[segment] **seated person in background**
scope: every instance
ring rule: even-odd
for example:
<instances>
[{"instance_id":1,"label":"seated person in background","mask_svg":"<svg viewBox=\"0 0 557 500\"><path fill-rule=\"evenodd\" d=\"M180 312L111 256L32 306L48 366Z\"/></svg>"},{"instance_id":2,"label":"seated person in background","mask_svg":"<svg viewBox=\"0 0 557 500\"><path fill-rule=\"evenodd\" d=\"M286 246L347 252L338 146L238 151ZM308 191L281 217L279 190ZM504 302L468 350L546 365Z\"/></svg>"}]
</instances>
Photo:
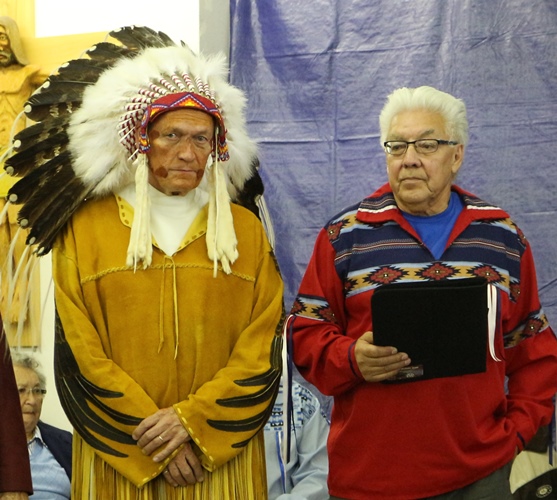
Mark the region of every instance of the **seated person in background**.
<instances>
[{"instance_id":1,"label":"seated person in background","mask_svg":"<svg viewBox=\"0 0 557 500\"><path fill-rule=\"evenodd\" d=\"M293 421L291 425L290 448L290 461L286 464L281 455L281 443L284 438L283 434L284 410L282 384L271 415L264 429L269 500L321 500L328 497L327 477L328 471L328 462L326 445L329 429L329 422L322 410L318 398L308 389L293 380L292 387Z\"/></svg>"},{"instance_id":2,"label":"seated person in background","mask_svg":"<svg viewBox=\"0 0 557 500\"><path fill-rule=\"evenodd\" d=\"M40 421L43 400L46 393L46 380L44 375L41 371L39 362L30 355L12 349L11 353L16 381L19 393L30 458L32 479L34 492L33 500L47 499L51 500L70 499L72 445L72 436L70 432L57 428Z\"/></svg>"}]
</instances>

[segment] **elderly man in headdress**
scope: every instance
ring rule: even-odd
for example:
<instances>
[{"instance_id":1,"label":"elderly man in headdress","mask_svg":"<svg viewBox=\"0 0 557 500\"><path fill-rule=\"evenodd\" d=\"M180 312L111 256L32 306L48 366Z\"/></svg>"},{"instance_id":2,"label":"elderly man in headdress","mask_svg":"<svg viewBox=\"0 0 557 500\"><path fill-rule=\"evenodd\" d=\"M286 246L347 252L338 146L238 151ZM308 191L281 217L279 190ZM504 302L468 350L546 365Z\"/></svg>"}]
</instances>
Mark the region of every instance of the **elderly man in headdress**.
<instances>
[{"instance_id":1,"label":"elderly man in headdress","mask_svg":"<svg viewBox=\"0 0 557 500\"><path fill-rule=\"evenodd\" d=\"M72 498L260 499L266 497L265 458L262 429L270 413L278 389L281 367L283 285L270 244L260 220L249 210L232 202L255 173L256 147L245 132L244 95L225 80L224 57L209 59L195 55L188 47L175 45L166 35L144 28L130 27L110 33L125 46L104 42L88 51L89 57L63 67L29 102L28 117L40 123L19 134L17 154L7 161L7 172L31 171L9 191L9 201L24 204L19 213L20 224L31 228L28 242L41 256L53 248L53 270L57 318L55 370L62 405L75 429ZM37 139L55 130L61 133L58 144L43 144L49 151L35 154ZM64 100L54 104L58 86L65 88Z\"/></svg>"}]
</instances>

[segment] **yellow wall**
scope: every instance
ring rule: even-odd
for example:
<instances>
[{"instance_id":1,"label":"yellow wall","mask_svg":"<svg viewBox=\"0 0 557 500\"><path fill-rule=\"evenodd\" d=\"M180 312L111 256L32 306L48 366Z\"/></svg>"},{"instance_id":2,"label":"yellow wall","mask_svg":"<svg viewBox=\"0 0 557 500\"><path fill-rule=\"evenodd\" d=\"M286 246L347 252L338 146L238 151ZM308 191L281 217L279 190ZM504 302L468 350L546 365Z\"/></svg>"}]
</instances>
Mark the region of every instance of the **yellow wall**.
<instances>
[{"instance_id":1,"label":"yellow wall","mask_svg":"<svg viewBox=\"0 0 557 500\"><path fill-rule=\"evenodd\" d=\"M47 74L53 71L63 63L71 59L79 58L86 49L104 39L106 32L38 38L35 37L35 0L0 0L0 15L8 16L14 19L18 26L26 54L31 64L36 64Z\"/></svg>"}]
</instances>

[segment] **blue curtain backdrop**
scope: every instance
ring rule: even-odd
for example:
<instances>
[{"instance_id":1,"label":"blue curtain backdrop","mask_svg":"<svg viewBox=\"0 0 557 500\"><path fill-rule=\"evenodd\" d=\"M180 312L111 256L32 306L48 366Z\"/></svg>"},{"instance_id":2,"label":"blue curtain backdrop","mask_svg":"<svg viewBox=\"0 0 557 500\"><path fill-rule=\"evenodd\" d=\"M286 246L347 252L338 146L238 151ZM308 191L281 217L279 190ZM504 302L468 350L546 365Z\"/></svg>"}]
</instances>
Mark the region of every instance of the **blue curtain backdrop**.
<instances>
[{"instance_id":1,"label":"blue curtain backdrop","mask_svg":"<svg viewBox=\"0 0 557 500\"><path fill-rule=\"evenodd\" d=\"M464 99L467 105L470 125L470 142L457 184L485 199L506 209L522 228L533 247L542 302L553 327L557 329L557 0L328 0L231 0L231 82L247 91L249 130L260 143L261 174L276 234L276 252L286 284L285 307L290 308L313 247L318 230L337 211L365 197L386 181L385 157L379 142L378 115L388 94L397 87L431 85Z\"/></svg>"}]
</instances>

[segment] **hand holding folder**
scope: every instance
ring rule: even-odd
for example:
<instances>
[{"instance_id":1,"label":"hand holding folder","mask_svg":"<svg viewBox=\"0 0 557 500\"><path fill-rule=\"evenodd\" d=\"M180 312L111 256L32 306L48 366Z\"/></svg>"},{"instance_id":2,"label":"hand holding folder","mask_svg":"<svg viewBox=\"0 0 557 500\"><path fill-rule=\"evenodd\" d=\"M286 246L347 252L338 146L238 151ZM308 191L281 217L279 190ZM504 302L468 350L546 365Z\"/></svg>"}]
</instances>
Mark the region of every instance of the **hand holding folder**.
<instances>
[{"instance_id":1,"label":"hand holding folder","mask_svg":"<svg viewBox=\"0 0 557 500\"><path fill-rule=\"evenodd\" d=\"M407 353L411 360L411 364L400 371L396 377L386 382L412 381L443 377L457 376L484 372L486 368L488 324L487 280L478 277L451 280L389 284L380 287L373 293L371 301L374 344L379 345L396 347L398 351Z\"/></svg>"}]
</instances>

